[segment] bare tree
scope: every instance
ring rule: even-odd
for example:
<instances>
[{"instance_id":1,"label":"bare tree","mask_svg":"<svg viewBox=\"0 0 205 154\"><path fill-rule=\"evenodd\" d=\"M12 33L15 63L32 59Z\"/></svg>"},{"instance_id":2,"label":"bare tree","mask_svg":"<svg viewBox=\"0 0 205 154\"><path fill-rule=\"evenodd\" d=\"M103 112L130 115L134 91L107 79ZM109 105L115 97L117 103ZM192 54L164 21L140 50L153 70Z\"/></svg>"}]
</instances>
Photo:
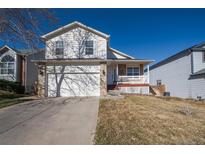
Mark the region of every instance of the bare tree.
<instances>
[{"instance_id":1,"label":"bare tree","mask_svg":"<svg viewBox=\"0 0 205 154\"><path fill-rule=\"evenodd\" d=\"M22 44L20 45L34 50L34 51L38 48L42 41L40 37L42 33L41 28L41 23L45 24L45 22L50 23L57 22L53 15L51 11L47 9L0 9L0 40L11 45L15 45ZM88 58L99 58L105 55L98 55L88 54L94 52L98 47L93 45L93 49L85 46L87 42L91 40L96 41L96 35L90 32L80 28L74 28L69 34L67 33L61 35L59 38L63 40L65 48L62 55L56 57L56 41L51 39L46 44L46 54L50 55L51 58L75 59ZM66 70L70 67L66 67L70 64L64 65L60 64L60 65L54 63L53 68L51 73L55 75L54 79L55 79L53 87L55 87L53 93L54 96L61 96L61 90L65 90L75 94L74 88L71 86L75 85L79 91L83 92L84 91L83 87L86 87L86 85L96 85L96 80L94 75L88 74L89 70L84 68L80 66L75 66L74 70ZM71 74L76 72L76 71L80 72L86 75L86 77L80 76L74 77L71 75L65 75L67 72ZM62 83L67 85L62 88ZM96 90L91 87L90 90ZM87 90L89 87L87 86Z\"/></svg>"},{"instance_id":2,"label":"bare tree","mask_svg":"<svg viewBox=\"0 0 205 154\"><path fill-rule=\"evenodd\" d=\"M52 12L48 9L27 9L29 8L21 9L13 9L15 8L10 9L6 8L8 9L0 9L0 39L1 41L14 47L20 44L26 48L34 49L38 48L40 43L41 43L41 39L40 36L42 33L40 29L42 22L45 24L46 23L51 24L57 21Z\"/></svg>"}]
</instances>

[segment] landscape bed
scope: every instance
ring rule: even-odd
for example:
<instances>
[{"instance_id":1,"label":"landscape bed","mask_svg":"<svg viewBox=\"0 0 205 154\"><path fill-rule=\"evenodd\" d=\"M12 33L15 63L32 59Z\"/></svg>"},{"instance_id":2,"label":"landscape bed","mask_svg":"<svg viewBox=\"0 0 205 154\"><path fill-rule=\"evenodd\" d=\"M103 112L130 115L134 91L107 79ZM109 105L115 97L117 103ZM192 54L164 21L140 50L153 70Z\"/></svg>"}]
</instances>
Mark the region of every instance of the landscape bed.
<instances>
[{"instance_id":1,"label":"landscape bed","mask_svg":"<svg viewBox=\"0 0 205 154\"><path fill-rule=\"evenodd\" d=\"M25 97L28 95L22 94L18 94L11 92L0 90L0 108L6 107L9 106L16 104L17 104L27 101L33 100L33 99L29 97Z\"/></svg>"},{"instance_id":2,"label":"landscape bed","mask_svg":"<svg viewBox=\"0 0 205 154\"><path fill-rule=\"evenodd\" d=\"M124 96L126 97L123 99L115 100L111 100L101 99L100 102L98 121L95 138L95 144L205 144L205 102L168 97L141 96L139 95Z\"/></svg>"}]
</instances>

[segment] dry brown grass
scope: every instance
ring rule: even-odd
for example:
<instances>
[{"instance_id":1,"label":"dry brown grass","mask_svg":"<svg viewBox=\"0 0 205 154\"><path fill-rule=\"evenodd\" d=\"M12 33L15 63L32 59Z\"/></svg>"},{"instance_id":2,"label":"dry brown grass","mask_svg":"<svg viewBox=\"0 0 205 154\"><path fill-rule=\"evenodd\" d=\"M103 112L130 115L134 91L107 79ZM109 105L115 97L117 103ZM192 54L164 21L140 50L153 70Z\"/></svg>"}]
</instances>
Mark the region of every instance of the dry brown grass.
<instances>
[{"instance_id":1,"label":"dry brown grass","mask_svg":"<svg viewBox=\"0 0 205 154\"><path fill-rule=\"evenodd\" d=\"M205 103L196 101L176 98L159 98L151 96L127 96L123 99L119 100L101 100L100 105L99 113L98 122L95 139L95 144L205 144Z\"/></svg>"}]
</instances>

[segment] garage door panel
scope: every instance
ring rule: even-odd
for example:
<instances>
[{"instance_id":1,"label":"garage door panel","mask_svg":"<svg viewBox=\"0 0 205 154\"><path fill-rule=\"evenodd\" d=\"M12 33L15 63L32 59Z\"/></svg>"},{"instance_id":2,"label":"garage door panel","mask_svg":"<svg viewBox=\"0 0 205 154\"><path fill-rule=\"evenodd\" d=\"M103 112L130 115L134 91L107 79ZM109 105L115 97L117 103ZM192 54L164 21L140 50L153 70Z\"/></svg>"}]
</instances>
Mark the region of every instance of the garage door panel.
<instances>
[{"instance_id":1,"label":"garage door panel","mask_svg":"<svg viewBox=\"0 0 205 154\"><path fill-rule=\"evenodd\" d=\"M56 66L50 65L52 66L47 66L47 70L46 68L47 73L89 73L93 72L91 73L96 73L97 71L97 74L100 70L100 69L99 65L54 65ZM63 72L60 71L64 70L63 71Z\"/></svg>"},{"instance_id":2,"label":"garage door panel","mask_svg":"<svg viewBox=\"0 0 205 154\"><path fill-rule=\"evenodd\" d=\"M48 74L48 96L56 96L58 90L60 90L60 96L99 96L100 94L100 74L96 73L90 73L82 74L78 73L80 74ZM57 79L57 83L56 81Z\"/></svg>"}]
</instances>

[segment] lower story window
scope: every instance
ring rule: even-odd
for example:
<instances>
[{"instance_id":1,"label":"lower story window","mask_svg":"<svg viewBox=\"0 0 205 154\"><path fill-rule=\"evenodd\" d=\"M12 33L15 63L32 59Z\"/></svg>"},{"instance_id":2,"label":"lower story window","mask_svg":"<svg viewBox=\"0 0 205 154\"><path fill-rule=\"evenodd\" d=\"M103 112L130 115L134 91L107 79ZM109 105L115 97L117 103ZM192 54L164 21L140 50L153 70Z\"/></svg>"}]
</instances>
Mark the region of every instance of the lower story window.
<instances>
[{"instance_id":1,"label":"lower story window","mask_svg":"<svg viewBox=\"0 0 205 154\"><path fill-rule=\"evenodd\" d=\"M139 74L139 67L127 67L127 76L138 76Z\"/></svg>"},{"instance_id":2,"label":"lower story window","mask_svg":"<svg viewBox=\"0 0 205 154\"><path fill-rule=\"evenodd\" d=\"M56 48L55 53L56 56L60 56L63 57L64 51L64 49L62 48Z\"/></svg>"},{"instance_id":3,"label":"lower story window","mask_svg":"<svg viewBox=\"0 0 205 154\"><path fill-rule=\"evenodd\" d=\"M157 80L157 84L158 86L162 85L162 81L161 80Z\"/></svg>"},{"instance_id":4,"label":"lower story window","mask_svg":"<svg viewBox=\"0 0 205 154\"><path fill-rule=\"evenodd\" d=\"M3 62L5 63L1 63L0 66L0 72L1 74L5 74L6 75L7 74L14 75L14 63L10 62Z\"/></svg>"}]
</instances>

